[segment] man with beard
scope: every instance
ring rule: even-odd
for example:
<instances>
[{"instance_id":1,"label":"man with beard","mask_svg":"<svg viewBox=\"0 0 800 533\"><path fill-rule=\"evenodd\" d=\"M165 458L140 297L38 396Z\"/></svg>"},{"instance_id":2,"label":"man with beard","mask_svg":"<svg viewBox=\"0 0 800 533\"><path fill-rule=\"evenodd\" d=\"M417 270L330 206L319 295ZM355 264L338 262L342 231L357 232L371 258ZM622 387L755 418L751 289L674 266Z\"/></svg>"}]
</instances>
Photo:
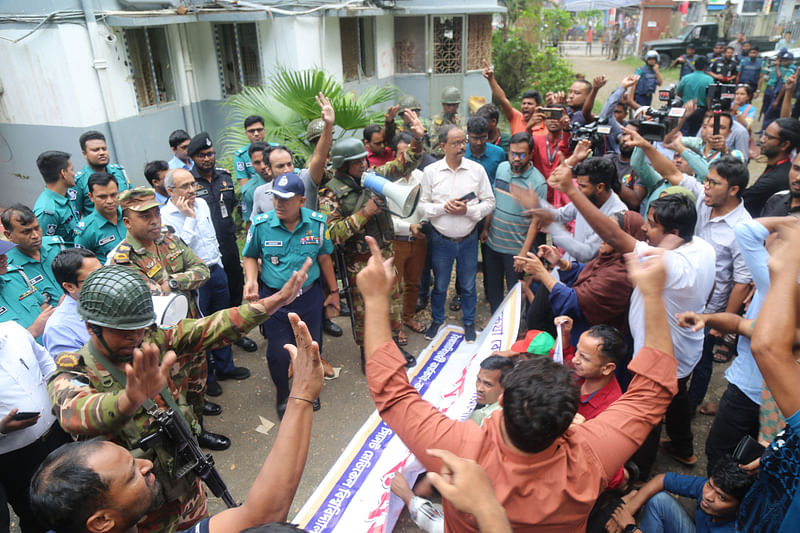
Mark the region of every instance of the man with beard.
<instances>
[{"instance_id":1,"label":"man with beard","mask_svg":"<svg viewBox=\"0 0 800 533\"><path fill-rule=\"evenodd\" d=\"M788 177L789 186L789 190L776 193L767 201L761 214L764 217L771 217L791 215L797 216L796 212L800 211L800 154L798 154L792 162Z\"/></svg>"},{"instance_id":2,"label":"man with beard","mask_svg":"<svg viewBox=\"0 0 800 533\"><path fill-rule=\"evenodd\" d=\"M270 297L235 308L223 310L201 319L183 319L173 326L161 328L153 326L156 318L148 286L135 271L121 266L111 265L96 270L83 282L78 301L78 311L90 334L90 341L77 352L60 354L56 360L57 370L47 383L54 411L62 427L74 436L105 436L129 450L138 448L140 439L153 432L155 410L169 408L184 420L196 436L201 430L194 412L187 399L189 361L205 351L229 343L265 320L281 306L294 300L306 278L310 263L309 259L301 270L294 273L282 289ZM189 527L207 515L205 492L200 479L192 471L178 478L169 442L161 442L141 454L152 473L146 483L153 490L156 479L163 487L164 499L155 508L149 498L142 501L131 499L117 512L142 511L126 527L131 527L147 513L146 520L138 524L139 531L173 531L178 527ZM124 468L129 482L136 473L131 457ZM61 515L60 511L41 515L50 518ZM77 492L84 494L85 486Z\"/></svg>"},{"instance_id":3,"label":"man with beard","mask_svg":"<svg viewBox=\"0 0 800 533\"><path fill-rule=\"evenodd\" d=\"M735 81L738 73L738 62L734 57L734 48L731 46L727 46L722 57L718 58L713 62L708 70L709 75L718 82L723 83L730 83Z\"/></svg>"},{"instance_id":4,"label":"man with beard","mask_svg":"<svg viewBox=\"0 0 800 533\"><path fill-rule=\"evenodd\" d=\"M800 146L800 122L789 117L777 119L763 131L760 140L760 152L767 157L767 165L761 176L749 187L742 193L746 208L753 217L762 216L772 216L776 212L772 206L768 212L765 205L772 196L781 191L786 191L790 186L790 170L792 166L790 159L792 152Z\"/></svg>"},{"instance_id":5,"label":"man with beard","mask_svg":"<svg viewBox=\"0 0 800 533\"><path fill-rule=\"evenodd\" d=\"M492 314L498 308L505 294L504 284L507 291L521 278L521 273L514 270L514 255L524 255L538 244L544 244L544 239L534 240L539 234L537 226L532 226L525 212L525 208L514 199L511 192L511 186L535 190L540 197L546 197L547 189L545 178L532 164L530 157L533 140L528 133L522 132L512 136L507 162L501 163L498 167L493 189L496 202L496 210L487 217L479 238L483 243L483 259L485 267L485 277L489 303Z\"/></svg>"},{"instance_id":6,"label":"man with beard","mask_svg":"<svg viewBox=\"0 0 800 533\"><path fill-rule=\"evenodd\" d=\"M75 174L69 153L58 151L47 151L39 155L37 159L37 166L45 182L45 189L39 196L34 205L33 210L46 236L59 235L67 246L72 246L75 235L74 230L80 219L80 215L76 211L73 204L75 197Z\"/></svg>"},{"instance_id":7,"label":"man with beard","mask_svg":"<svg viewBox=\"0 0 800 533\"><path fill-rule=\"evenodd\" d=\"M627 142L628 138L623 134L620 139L619 149L619 153L615 152L607 153L604 157L609 160L615 165L621 186L618 194L622 200L631 210L638 211L647 190L634 175L631 162L631 157L636 147ZM628 128L635 128L635 125L629 123Z\"/></svg>"},{"instance_id":8,"label":"man with beard","mask_svg":"<svg viewBox=\"0 0 800 533\"><path fill-rule=\"evenodd\" d=\"M124 168L117 164L109 164L109 152L105 137L101 132L91 130L84 133L80 136L79 142L83 157L86 159L87 165L75 174L75 186L76 196L74 200L76 209L83 216L90 214L94 209L94 205L89 197L88 180L93 173L104 172L114 176L118 184L118 189L120 193L132 187Z\"/></svg>"},{"instance_id":9,"label":"man with beard","mask_svg":"<svg viewBox=\"0 0 800 533\"><path fill-rule=\"evenodd\" d=\"M527 131L532 134L540 132L545 128L541 121L535 126L531 124L531 120L536 109L541 103L541 95L536 91L529 90L523 93L521 99L520 110L514 109L511 103L508 99L504 91L495 78L493 68L484 58L483 63L484 67L483 74L484 78L488 81L492 94L493 100L498 103L510 125L512 135L518 133Z\"/></svg>"}]
</instances>

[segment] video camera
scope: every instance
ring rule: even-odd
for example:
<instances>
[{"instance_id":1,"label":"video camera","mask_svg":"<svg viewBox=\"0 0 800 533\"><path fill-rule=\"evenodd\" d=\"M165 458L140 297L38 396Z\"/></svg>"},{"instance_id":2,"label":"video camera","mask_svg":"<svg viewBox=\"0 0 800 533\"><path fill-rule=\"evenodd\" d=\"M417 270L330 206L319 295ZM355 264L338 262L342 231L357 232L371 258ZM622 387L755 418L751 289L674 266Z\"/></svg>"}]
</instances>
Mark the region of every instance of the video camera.
<instances>
[{"instance_id":1,"label":"video camera","mask_svg":"<svg viewBox=\"0 0 800 533\"><path fill-rule=\"evenodd\" d=\"M571 125L572 131L570 142L570 151L574 150L578 143L583 140L589 140L591 143L591 148L594 156L601 156L605 154L605 137L611 133L611 129L606 118L601 117L588 124L581 124L576 122Z\"/></svg>"},{"instance_id":2,"label":"video camera","mask_svg":"<svg viewBox=\"0 0 800 533\"><path fill-rule=\"evenodd\" d=\"M710 108L713 113L714 120L713 131L713 135L718 135L720 126L720 116L722 112L729 111L734 100L736 90L737 86L733 84L725 84L717 82L707 87L707 96L710 103Z\"/></svg>"},{"instance_id":3,"label":"video camera","mask_svg":"<svg viewBox=\"0 0 800 533\"><path fill-rule=\"evenodd\" d=\"M646 140L650 142L662 142L667 132L671 130L677 125L677 121L684 115L685 111L682 99L676 95L676 89L674 83L659 90L659 101L666 103L658 109L648 108L645 114L651 118L640 123L638 130L639 134Z\"/></svg>"}]
</instances>

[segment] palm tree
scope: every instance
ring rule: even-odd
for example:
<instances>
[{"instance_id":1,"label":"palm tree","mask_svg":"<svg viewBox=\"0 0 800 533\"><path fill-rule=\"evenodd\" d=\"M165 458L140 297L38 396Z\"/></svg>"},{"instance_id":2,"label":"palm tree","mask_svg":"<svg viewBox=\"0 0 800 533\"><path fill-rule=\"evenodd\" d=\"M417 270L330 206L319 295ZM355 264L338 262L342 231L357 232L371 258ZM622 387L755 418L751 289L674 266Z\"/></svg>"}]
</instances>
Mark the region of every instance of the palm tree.
<instances>
[{"instance_id":1,"label":"palm tree","mask_svg":"<svg viewBox=\"0 0 800 533\"><path fill-rule=\"evenodd\" d=\"M321 115L314 97L321 92L329 98L336 114L336 138L346 135L348 131L361 129L370 124L383 122L383 105L395 98L396 88L389 86L370 86L359 94L347 91L329 74L319 68L295 71L280 67L265 86L246 87L238 94L226 100L225 105L229 110L229 117L233 124L222 131L221 146L227 154L249 142L240 125L247 116L256 114L264 117L265 137L267 141L286 145L300 158L308 160L313 152L314 146L306 141L305 134L308 123Z\"/></svg>"}]
</instances>

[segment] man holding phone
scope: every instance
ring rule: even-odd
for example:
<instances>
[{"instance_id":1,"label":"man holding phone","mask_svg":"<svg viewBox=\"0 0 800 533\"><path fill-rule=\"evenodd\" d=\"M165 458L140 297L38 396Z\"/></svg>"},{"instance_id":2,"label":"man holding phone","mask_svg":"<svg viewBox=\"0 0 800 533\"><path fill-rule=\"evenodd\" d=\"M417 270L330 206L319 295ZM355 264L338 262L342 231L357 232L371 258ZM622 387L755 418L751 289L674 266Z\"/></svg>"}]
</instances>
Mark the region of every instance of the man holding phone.
<instances>
[{"instance_id":1,"label":"man holding phone","mask_svg":"<svg viewBox=\"0 0 800 533\"><path fill-rule=\"evenodd\" d=\"M486 171L480 164L464 157L467 145L464 131L454 125L447 125L440 130L438 141L445 154L443 159L426 167L422 178L419 204L426 219L430 220L433 226L432 241L432 260L435 277L435 284L431 299L432 323L425 333L425 338L429 340L434 338L444 323L445 315L444 307L453 264L455 260L458 280L461 290L465 342L474 342L476 338L474 323L476 304L475 280L477 269L477 248L478 238L476 227L479 221L494 211L495 199Z\"/></svg>"},{"instance_id":2,"label":"man holding phone","mask_svg":"<svg viewBox=\"0 0 800 533\"><path fill-rule=\"evenodd\" d=\"M20 521L22 532L44 532L35 519L29 505L28 488L30 481L39 465L50 452L71 439L61 428L52 413L45 380L57 369L53 359L43 347L37 344L31 334L16 322L10 320L0 323L0 359L3 363L0 367L0 455L0 484Z\"/></svg>"}]
</instances>

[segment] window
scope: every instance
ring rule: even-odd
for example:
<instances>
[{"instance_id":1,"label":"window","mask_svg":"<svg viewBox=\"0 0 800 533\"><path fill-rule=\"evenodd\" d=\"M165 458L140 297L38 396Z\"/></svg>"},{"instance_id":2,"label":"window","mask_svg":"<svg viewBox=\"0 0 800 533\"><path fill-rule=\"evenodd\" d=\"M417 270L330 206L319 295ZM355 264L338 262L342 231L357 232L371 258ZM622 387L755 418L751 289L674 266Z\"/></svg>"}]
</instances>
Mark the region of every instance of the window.
<instances>
[{"instance_id":1,"label":"window","mask_svg":"<svg viewBox=\"0 0 800 533\"><path fill-rule=\"evenodd\" d=\"M470 15L468 19L468 35L467 44L468 48L467 67L468 70L483 70L482 58L491 63L491 50L492 34L491 15Z\"/></svg>"},{"instance_id":2,"label":"window","mask_svg":"<svg viewBox=\"0 0 800 533\"><path fill-rule=\"evenodd\" d=\"M240 93L244 86L256 86L262 83L258 35L256 23L246 23L244 24L218 24L214 26L216 48L222 86L224 96Z\"/></svg>"},{"instance_id":3,"label":"window","mask_svg":"<svg viewBox=\"0 0 800 533\"><path fill-rule=\"evenodd\" d=\"M133 77L137 101L140 108L145 108L175 101L175 88L165 28L157 27L155 28L131 29L125 31L125 37L128 53L128 61Z\"/></svg>"},{"instance_id":4,"label":"window","mask_svg":"<svg viewBox=\"0 0 800 533\"><path fill-rule=\"evenodd\" d=\"M395 72L400 73L424 73L426 69L426 18L421 16L415 17L395 17L394 22L395 48Z\"/></svg>"},{"instance_id":5,"label":"window","mask_svg":"<svg viewBox=\"0 0 800 533\"><path fill-rule=\"evenodd\" d=\"M351 81L375 76L375 17L362 17L358 18L340 18L340 39L344 81Z\"/></svg>"},{"instance_id":6,"label":"window","mask_svg":"<svg viewBox=\"0 0 800 533\"><path fill-rule=\"evenodd\" d=\"M462 33L463 17L443 17L435 16L433 19L433 70L434 74L449 74L462 72Z\"/></svg>"}]
</instances>

